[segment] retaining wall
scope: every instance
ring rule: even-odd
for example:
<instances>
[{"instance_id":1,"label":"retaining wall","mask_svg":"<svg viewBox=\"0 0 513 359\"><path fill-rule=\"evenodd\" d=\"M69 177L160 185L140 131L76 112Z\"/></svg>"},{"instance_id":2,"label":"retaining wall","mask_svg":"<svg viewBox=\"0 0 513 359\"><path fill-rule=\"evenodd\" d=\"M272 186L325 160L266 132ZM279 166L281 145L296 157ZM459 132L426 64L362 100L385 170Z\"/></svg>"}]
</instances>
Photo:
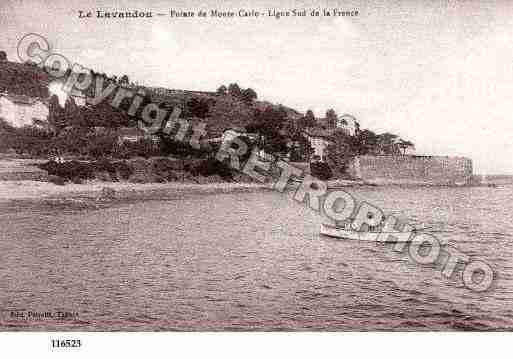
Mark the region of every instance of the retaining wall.
<instances>
[{"instance_id":1,"label":"retaining wall","mask_svg":"<svg viewBox=\"0 0 513 359\"><path fill-rule=\"evenodd\" d=\"M441 185L457 185L470 184L472 177L472 162L469 158L459 157L437 156L413 156L406 155L402 156L357 156L351 163L349 167L349 174L354 177L368 182L388 184L418 184Z\"/></svg>"}]
</instances>

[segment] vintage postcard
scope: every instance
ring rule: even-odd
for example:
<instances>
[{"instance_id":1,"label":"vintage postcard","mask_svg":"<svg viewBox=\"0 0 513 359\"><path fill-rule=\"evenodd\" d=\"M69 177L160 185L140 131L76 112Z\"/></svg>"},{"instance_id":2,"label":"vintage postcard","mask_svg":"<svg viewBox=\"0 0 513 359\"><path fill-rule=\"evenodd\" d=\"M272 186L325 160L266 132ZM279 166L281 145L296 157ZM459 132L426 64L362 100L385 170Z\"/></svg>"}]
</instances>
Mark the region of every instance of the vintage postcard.
<instances>
[{"instance_id":1,"label":"vintage postcard","mask_svg":"<svg viewBox=\"0 0 513 359\"><path fill-rule=\"evenodd\" d=\"M513 328L513 227L511 223L513 187L512 95L513 87L513 4L508 1L341 1L185 1L3 0L0 4L0 326L2 332L171 332L242 332L508 331ZM53 339L52 347L81 347L79 338Z\"/></svg>"}]
</instances>

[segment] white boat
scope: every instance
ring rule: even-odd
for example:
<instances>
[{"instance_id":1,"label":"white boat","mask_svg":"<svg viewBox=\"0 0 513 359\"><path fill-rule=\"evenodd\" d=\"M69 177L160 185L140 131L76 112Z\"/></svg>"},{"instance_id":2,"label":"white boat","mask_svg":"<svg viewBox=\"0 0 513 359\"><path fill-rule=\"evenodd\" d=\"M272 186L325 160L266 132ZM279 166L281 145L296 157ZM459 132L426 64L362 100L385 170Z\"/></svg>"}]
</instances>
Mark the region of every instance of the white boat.
<instances>
[{"instance_id":1,"label":"white boat","mask_svg":"<svg viewBox=\"0 0 513 359\"><path fill-rule=\"evenodd\" d=\"M382 227L371 227L366 231L359 231L352 229L349 223L346 223L339 226L328 224L321 224L320 233L323 235L343 239L384 242L391 242L391 237L392 235L395 242L410 242L413 236L408 236L398 231L386 232L382 232ZM391 234L389 235L383 235L379 236L379 234ZM393 236L394 233L398 234L397 236Z\"/></svg>"}]
</instances>

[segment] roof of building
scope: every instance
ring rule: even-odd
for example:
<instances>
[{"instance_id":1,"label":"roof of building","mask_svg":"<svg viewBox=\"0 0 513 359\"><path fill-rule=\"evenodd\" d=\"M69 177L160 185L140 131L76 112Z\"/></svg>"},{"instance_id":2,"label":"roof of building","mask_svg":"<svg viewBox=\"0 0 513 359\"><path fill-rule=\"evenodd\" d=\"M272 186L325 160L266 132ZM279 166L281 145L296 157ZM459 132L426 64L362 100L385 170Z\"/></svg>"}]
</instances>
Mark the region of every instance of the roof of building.
<instances>
[{"instance_id":1,"label":"roof of building","mask_svg":"<svg viewBox=\"0 0 513 359\"><path fill-rule=\"evenodd\" d=\"M343 118L348 119L348 118L354 120L352 121L356 121L356 118L352 115L346 113L340 116L339 117L339 118Z\"/></svg>"},{"instance_id":2,"label":"roof of building","mask_svg":"<svg viewBox=\"0 0 513 359\"><path fill-rule=\"evenodd\" d=\"M343 124L347 126L355 126L356 122L356 118L352 115L346 113L340 116L338 116L338 123L339 121ZM318 125L328 128L330 126L329 122L327 118L318 118L316 121Z\"/></svg>"}]
</instances>

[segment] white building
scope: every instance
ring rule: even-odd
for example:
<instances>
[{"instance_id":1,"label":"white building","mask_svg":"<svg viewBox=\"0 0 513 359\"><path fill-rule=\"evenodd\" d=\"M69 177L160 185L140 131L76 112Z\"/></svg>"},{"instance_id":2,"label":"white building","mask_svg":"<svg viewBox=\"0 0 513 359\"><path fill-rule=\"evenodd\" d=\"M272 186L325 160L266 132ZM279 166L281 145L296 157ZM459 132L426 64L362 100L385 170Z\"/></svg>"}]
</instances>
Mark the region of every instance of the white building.
<instances>
[{"instance_id":1,"label":"white building","mask_svg":"<svg viewBox=\"0 0 513 359\"><path fill-rule=\"evenodd\" d=\"M328 152L328 146L334 142L330 139L333 133L333 130L327 130L317 129L313 128L308 130L303 133L308 140L313 151L311 158L318 156L319 160L323 162L327 160Z\"/></svg>"},{"instance_id":2,"label":"white building","mask_svg":"<svg viewBox=\"0 0 513 359\"><path fill-rule=\"evenodd\" d=\"M358 125L356 120L354 116L348 114L344 114L344 115L338 117L336 126L338 127L336 128L341 128L350 136L355 136L357 133L358 129Z\"/></svg>"},{"instance_id":3,"label":"white building","mask_svg":"<svg viewBox=\"0 0 513 359\"><path fill-rule=\"evenodd\" d=\"M75 102L76 105L80 107L83 107L87 105L87 99L85 95L82 92L75 90L72 93L72 97Z\"/></svg>"},{"instance_id":4,"label":"white building","mask_svg":"<svg viewBox=\"0 0 513 359\"><path fill-rule=\"evenodd\" d=\"M46 121L49 114L49 109L47 103L40 99L22 95L15 95L4 93L0 94L0 118L4 119L14 127L21 127L34 124L34 120Z\"/></svg>"},{"instance_id":5,"label":"white building","mask_svg":"<svg viewBox=\"0 0 513 359\"><path fill-rule=\"evenodd\" d=\"M215 143L215 142L220 143L229 142L233 141L236 137L247 137L250 141L254 142L261 141L259 145L263 145L262 144L263 137L262 139L257 133L248 133L245 129L238 127L231 127L233 128L226 129L223 133L221 138L217 138L209 140L208 142ZM258 155L262 160L268 161L272 161L276 158L271 154L266 153L264 149L259 148ZM248 150L252 150L251 148Z\"/></svg>"}]
</instances>

